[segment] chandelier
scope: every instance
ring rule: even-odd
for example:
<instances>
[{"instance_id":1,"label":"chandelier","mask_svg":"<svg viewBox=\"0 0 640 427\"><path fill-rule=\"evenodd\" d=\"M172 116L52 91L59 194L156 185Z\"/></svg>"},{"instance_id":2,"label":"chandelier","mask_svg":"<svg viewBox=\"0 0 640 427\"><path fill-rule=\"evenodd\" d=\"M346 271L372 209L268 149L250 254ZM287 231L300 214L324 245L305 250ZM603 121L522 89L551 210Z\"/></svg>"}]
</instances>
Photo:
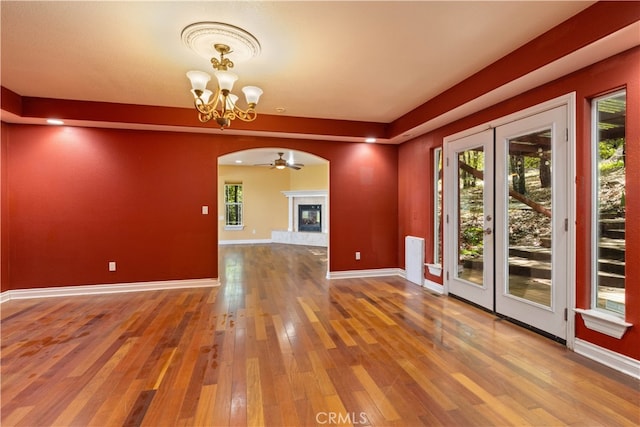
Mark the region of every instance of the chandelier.
<instances>
[{"instance_id":1,"label":"chandelier","mask_svg":"<svg viewBox=\"0 0 640 427\"><path fill-rule=\"evenodd\" d=\"M187 45L203 56L208 53L207 48L202 48L205 42L210 50L211 45L220 58L210 57L217 84L215 91L207 89L207 85L212 78L208 73L201 71L190 71L186 73L191 83L191 92L194 97L194 104L197 111L199 120L204 123L213 120L218 124L221 130L230 126L232 120L237 119L248 122L255 120L257 116L255 109L263 92L258 86L246 86L242 88L246 101L247 108L243 109L238 106L238 96L232 93L234 83L238 80L238 76L228 70L234 67L234 62L225 56L237 50L230 44L238 42L240 56L248 52L248 56L254 56L259 50L259 44L252 35L239 28L221 23L198 23L183 29L183 39ZM212 37L221 39L226 43L209 43Z\"/></svg>"}]
</instances>

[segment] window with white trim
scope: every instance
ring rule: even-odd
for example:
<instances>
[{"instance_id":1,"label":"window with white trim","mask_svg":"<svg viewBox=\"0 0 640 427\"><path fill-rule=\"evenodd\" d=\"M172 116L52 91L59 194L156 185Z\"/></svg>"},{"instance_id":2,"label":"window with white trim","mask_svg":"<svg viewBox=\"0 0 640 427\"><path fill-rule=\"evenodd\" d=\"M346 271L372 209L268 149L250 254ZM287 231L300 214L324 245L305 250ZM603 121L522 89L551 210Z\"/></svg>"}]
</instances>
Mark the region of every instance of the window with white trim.
<instances>
[{"instance_id":1,"label":"window with white trim","mask_svg":"<svg viewBox=\"0 0 640 427\"><path fill-rule=\"evenodd\" d=\"M434 246L434 252L433 263L437 265L442 265L442 214L442 175L443 171L442 166L442 148L436 148L434 151L434 163L433 168L434 174L433 178L434 192L433 208L434 220L433 240Z\"/></svg>"},{"instance_id":2,"label":"window with white trim","mask_svg":"<svg viewBox=\"0 0 640 427\"><path fill-rule=\"evenodd\" d=\"M225 212L225 229L227 230L242 229L244 225L243 222L243 188L242 183L225 183L224 188Z\"/></svg>"},{"instance_id":3,"label":"window with white trim","mask_svg":"<svg viewBox=\"0 0 640 427\"><path fill-rule=\"evenodd\" d=\"M593 99L592 104L592 159L593 181L592 238L592 309L601 310L624 318L625 310L625 203L626 163L625 154L626 134L625 130L626 114L626 90L621 90Z\"/></svg>"}]
</instances>

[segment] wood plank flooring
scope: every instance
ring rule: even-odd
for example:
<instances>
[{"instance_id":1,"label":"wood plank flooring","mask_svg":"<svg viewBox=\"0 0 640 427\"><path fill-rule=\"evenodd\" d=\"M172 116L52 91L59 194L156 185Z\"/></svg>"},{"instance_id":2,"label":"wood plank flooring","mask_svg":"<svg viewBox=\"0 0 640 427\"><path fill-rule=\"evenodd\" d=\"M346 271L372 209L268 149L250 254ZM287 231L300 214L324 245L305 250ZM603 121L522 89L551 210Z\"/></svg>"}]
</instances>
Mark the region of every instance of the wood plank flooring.
<instances>
[{"instance_id":1,"label":"wood plank flooring","mask_svg":"<svg viewBox=\"0 0 640 427\"><path fill-rule=\"evenodd\" d=\"M432 294L399 277L326 280L326 250L316 248L273 244L220 247L220 287L95 296L13 300L1 305L1 426L241 426L248 425L287 426L341 425L406 426L429 425L462 426L630 426L640 424L640 382L583 358L556 343L457 300Z\"/></svg>"}]
</instances>

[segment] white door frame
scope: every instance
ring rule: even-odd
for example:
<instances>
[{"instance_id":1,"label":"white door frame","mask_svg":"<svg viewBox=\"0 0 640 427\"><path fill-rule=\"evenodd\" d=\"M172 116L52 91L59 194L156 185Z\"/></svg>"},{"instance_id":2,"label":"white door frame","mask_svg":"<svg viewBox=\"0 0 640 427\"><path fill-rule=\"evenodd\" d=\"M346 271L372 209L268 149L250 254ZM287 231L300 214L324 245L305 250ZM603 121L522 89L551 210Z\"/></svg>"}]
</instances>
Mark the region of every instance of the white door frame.
<instances>
[{"instance_id":1,"label":"white door frame","mask_svg":"<svg viewBox=\"0 0 640 427\"><path fill-rule=\"evenodd\" d=\"M568 226L565 222L567 207L565 189L570 185L565 166L568 161L567 154L566 121L566 106L560 106L501 126L496 129L495 141L496 175L503 177L496 185L495 212L496 222L504 227L508 226L509 208L509 183L506 177L510 171L507 162L509 154L509 139L548 129L551 133L552 201L551 253L552 273L550 302L549 306L535 302L527 298L516 296L510 292L509 265L509 236L506 228L496 233L495 309L498 314L507 316L544 331L562 339L566 338L565 316L568 321L567 288L570 284L567 279L568 233Z\"/></svg>"},{"instance_id":2,"label":"white door frame","mask_svg":"<svg viewBox=\"0 0 640 427\"><path fill-rule=\"evenodd\" d=\"M450 237L444 239L445 269L444 275L447 285L447 291L466 298L476 304L490 310L494 309L494 255L495 251L494 244L494 179L495 175L493 162L494 132L490 129L486 129L477 133L469 135L448 143L444 148L444 155L443 160L445 183L456 183L451 186L452 191L445 197L444 210L444 225L445 235ZM478 147L483 147L484 156L483 179L483 207L489 206L491 211L482 213L483 245L483 255L482 284L474 283L459 277L458 264L459 257L458 253L460 248L458 243L459 229L459 180L458 153Z\"/></svg>"},{"instance_id":3,"label":"white door frame","mask_svg":"<svg viewBox=\"0 0 640 427\"><path fill-rule=\"evenodd\" d=\"M576 149L576 124L575 120L576 114L576 93L572 92L550 100L474 127L448 136L443 139L443 152L447 151L447 145L456 140L490 129L561 106L567 106L568 150L567 173L568 178L567 195L568 206L567 210L568 224L568 237L569 246L567 256L567 296L566 300L568 311L566 338L566 346L573 350L575 341L575 317L574 313L575 305L576 283L575 275L576 265L575 243L576 239ZM451 194L444 192L444 207L451 206L454 201ZM443 273L443 288L444 294L449 294L449 282L446 277L446 269ZM450 256L447 247L452 244L445 236L444 241L445 247L444 256ZM444 265L448 262L444 259ZM446 189L446 184L442 189Z\"/></svg>"}]
</instances>

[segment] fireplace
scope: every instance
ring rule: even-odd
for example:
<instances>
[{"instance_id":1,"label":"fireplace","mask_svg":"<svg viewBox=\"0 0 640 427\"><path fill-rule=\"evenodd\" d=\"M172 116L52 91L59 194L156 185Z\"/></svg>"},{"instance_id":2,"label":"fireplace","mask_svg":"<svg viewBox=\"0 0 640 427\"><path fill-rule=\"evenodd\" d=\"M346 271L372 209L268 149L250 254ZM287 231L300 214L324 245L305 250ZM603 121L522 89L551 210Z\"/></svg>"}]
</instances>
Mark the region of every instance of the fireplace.
<instances>
[{"instance_id":1,"label":"fireplace","mask_svg":"<svg viewBox=\"0 0 640 427\"><path fill-rule=\"evenodd\" d=\"M324 247L328 247L328 229L329 221L328 200L328 192L325 190L295 190L291 191L281 191L288 198L288 226L287 230L272 230L272 242L279 243L303 245Z\"/></svg>"},{"instance_id":2,"label":"fireplace","mask_svg":"<svg viewBox=\"0 0 640 427\"><path fill-rule=\"evenodd\" d=\"M298 231L311 232L322 232L321 211L322 205L316 204L299 204L298 207Z\"/></svg>"}]
</instances>

